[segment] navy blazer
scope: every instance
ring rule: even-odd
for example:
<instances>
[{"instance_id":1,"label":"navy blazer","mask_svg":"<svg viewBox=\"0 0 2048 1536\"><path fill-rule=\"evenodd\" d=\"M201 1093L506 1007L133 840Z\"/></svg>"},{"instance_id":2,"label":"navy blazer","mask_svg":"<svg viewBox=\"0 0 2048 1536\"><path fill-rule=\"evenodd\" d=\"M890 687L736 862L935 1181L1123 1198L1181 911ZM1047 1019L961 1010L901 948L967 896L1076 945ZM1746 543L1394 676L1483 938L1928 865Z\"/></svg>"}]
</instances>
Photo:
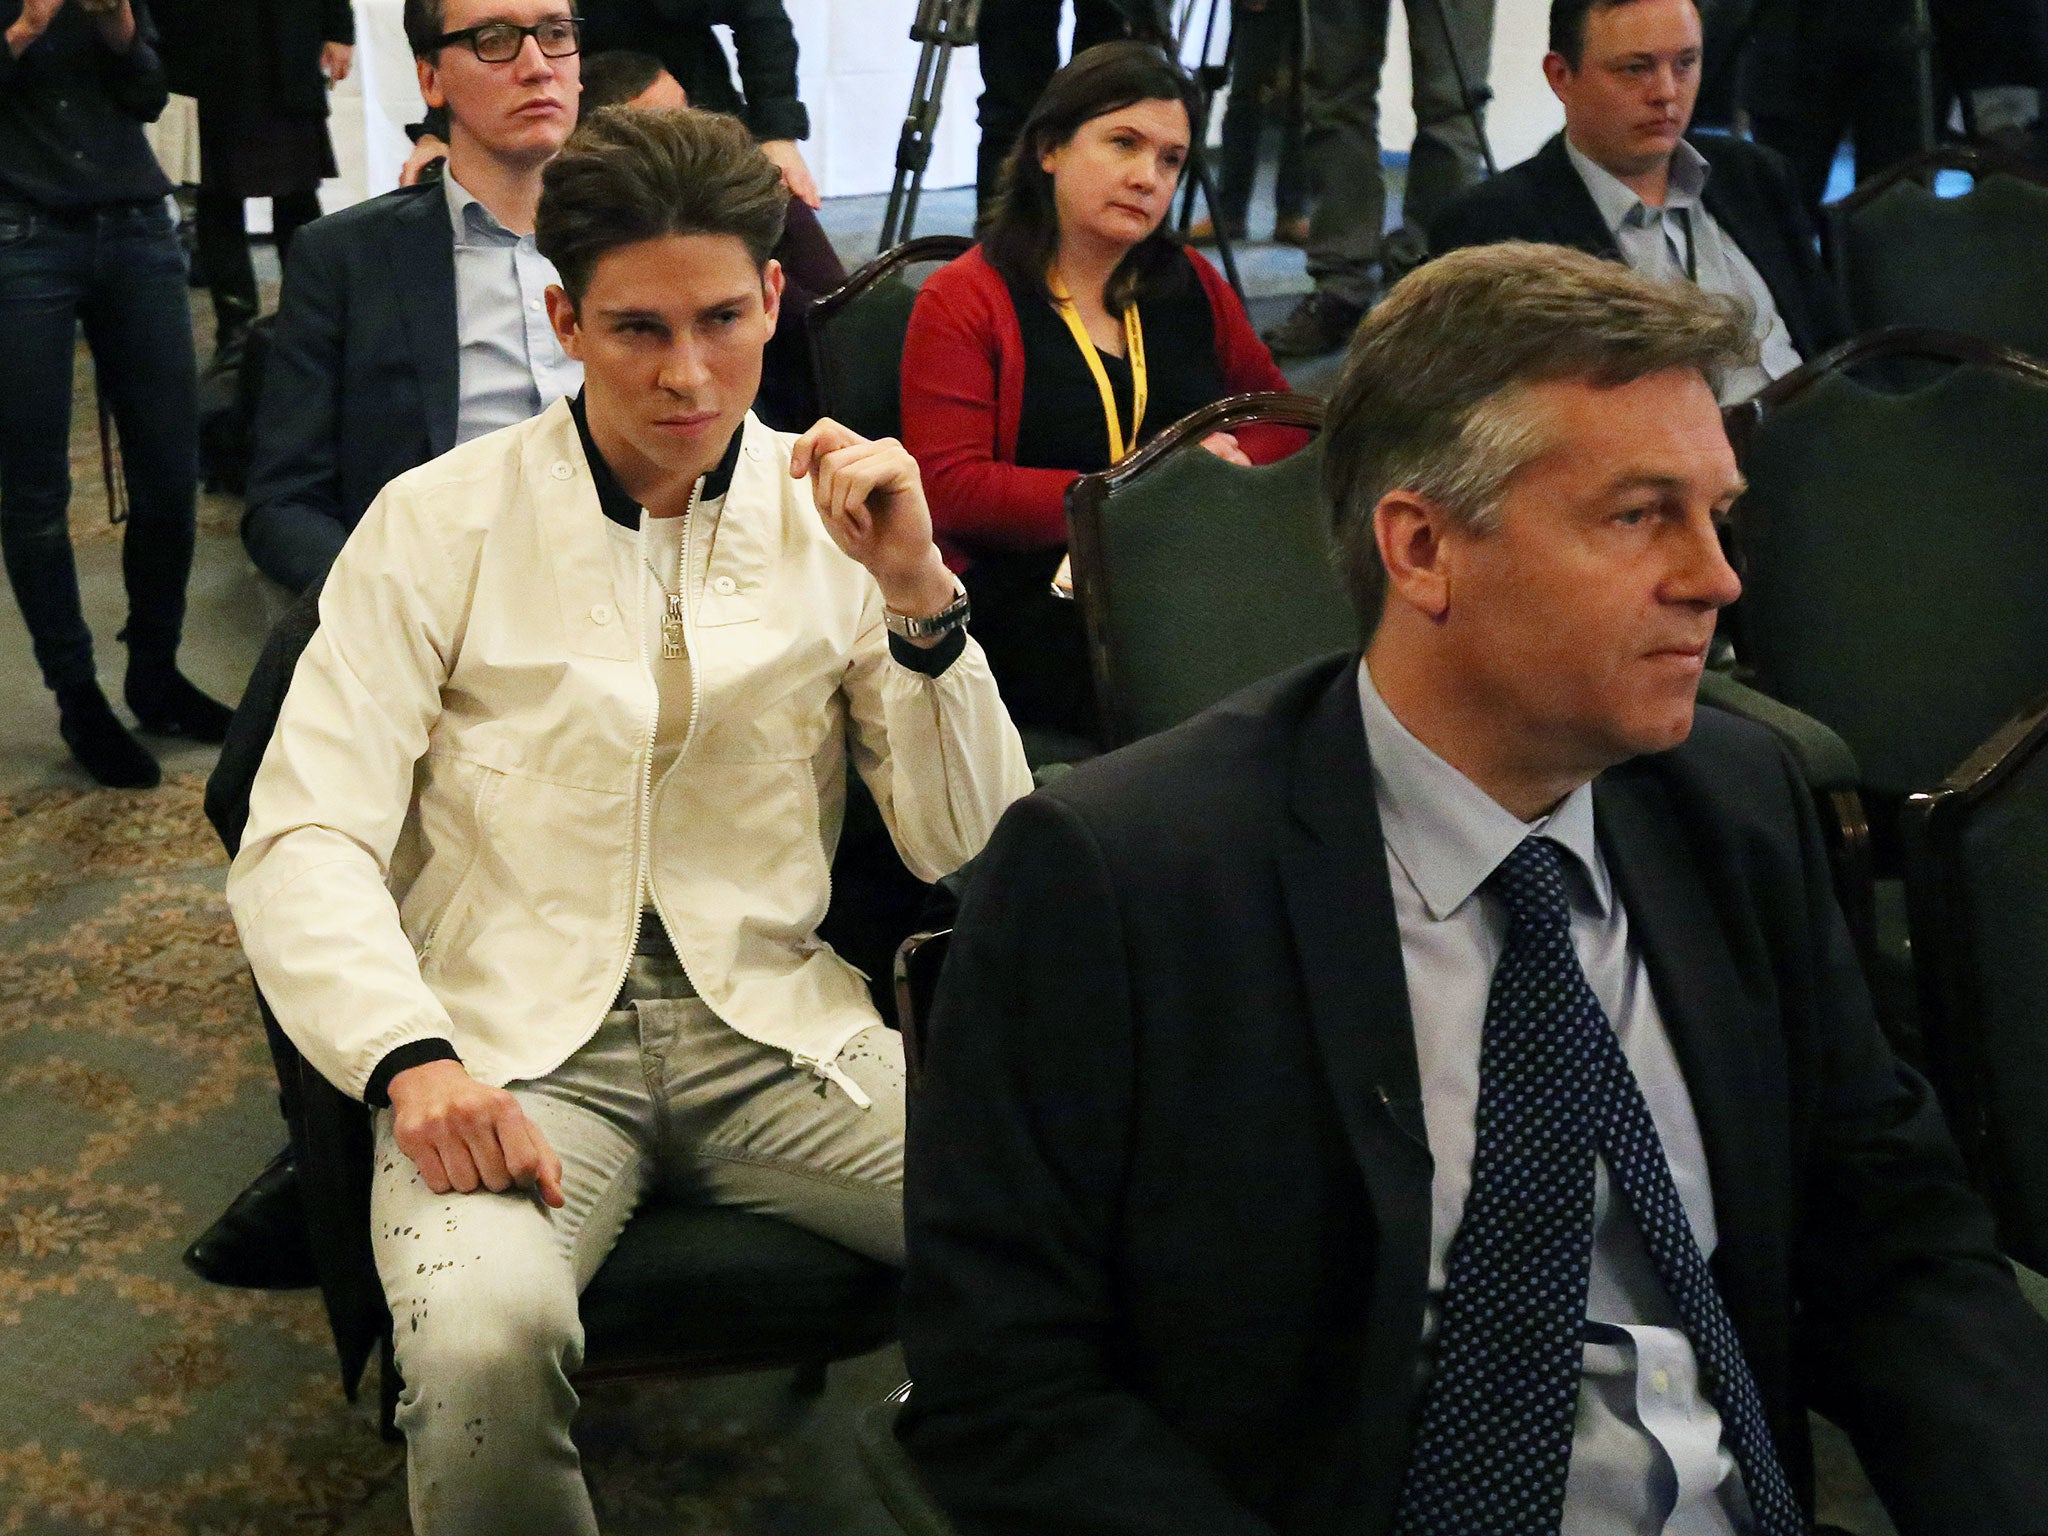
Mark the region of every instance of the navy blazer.
<instances>
[{"instance_id":1,"label":"navy blazer","mask_svg":"<svg viewBox=\"0 0 2048 1536\"><path fill-rule=\"evenodd\" d=\"M256 421L244 523L265 507L298 507L332 517L351 531L368 505L392 478L449 450L455 443L459 400L459 359L453 230L443 185L438 180L379 196L309 224L296 237L285 278Z\"/></svg>"},{"instance_id":2,"label":"navy blazer","mask_svg":"<svg viewBox=\"0 0 2048 1536\"><path fill-rule=\"evenodd\" d=\"M1851 334L1849 321L1838 292L1818 259L1813 230L1788 166L1774 151L1748 141L1715 133L1689 138L1711 168L1701 201L1759 272L1803 361L1811 359ZM1467 190L1440 214L1429 229L1431 254L1514 239L1559 244L1619 262L1623 255L1584 182L1569 159L1562 132L1548 141L1534 156Z\"/></svg>"},{"instance_id":3,"label":"navy blazer","mask_svg":"<svg viewBox=\"0 0 2048 1536\"><path fill-rule=\"evenodd\" d=\"M915 1389L900 1432L933 1491L967 1536L1059 1530L1065 1536L1370 1536L1391 1530L1421 1397L1417 1365L1426 1296L1432 1171L1398 931L1350 655L1274 678L1178 728L1082 766L1009 810L974 870L944 971L908 1132L903 1343ZM2009 1536L2048 1528L2048 1326L2023 1301L1922 1079L1891 1057L1878 1032L1841 916L1806 787L1763 729L1704 708L1686 745L1612 769L1594 785L1598 832L1691 1094L1708 1158L1719 1242L1712 1264L1794 1486L1811 1506L1810 1405L1848 1430L1903 1536Z\"/></svg>"}]
</instances>

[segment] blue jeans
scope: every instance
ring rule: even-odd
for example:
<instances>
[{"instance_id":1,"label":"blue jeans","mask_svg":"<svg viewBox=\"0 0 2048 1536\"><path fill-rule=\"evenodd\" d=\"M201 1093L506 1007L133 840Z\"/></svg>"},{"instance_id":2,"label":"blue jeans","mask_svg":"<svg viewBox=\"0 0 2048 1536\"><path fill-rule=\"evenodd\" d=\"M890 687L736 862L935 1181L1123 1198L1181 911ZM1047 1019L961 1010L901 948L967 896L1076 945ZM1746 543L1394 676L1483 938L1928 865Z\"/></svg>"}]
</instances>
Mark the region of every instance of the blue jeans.
<instances>
[{"instance_id":1,"label":"blue jeans","mask_svg":"<svg viewBox=\"0 0 2048 1536\"><path fill-rule=\"evenodd\" d=\"M83 616L67 520L71 486L69 456L75 342L81 321L101 391L117 427L130 509L121 558L130 611L125 635L134 661L171 663L179 643L194 545L197 462L197 382L184 259L163 201L132 202L61 214L0 192L0 333L7 353L0 371L0 553L46 683L54 689L93 681L92 639Z\"/></svg>"}]
</instances>

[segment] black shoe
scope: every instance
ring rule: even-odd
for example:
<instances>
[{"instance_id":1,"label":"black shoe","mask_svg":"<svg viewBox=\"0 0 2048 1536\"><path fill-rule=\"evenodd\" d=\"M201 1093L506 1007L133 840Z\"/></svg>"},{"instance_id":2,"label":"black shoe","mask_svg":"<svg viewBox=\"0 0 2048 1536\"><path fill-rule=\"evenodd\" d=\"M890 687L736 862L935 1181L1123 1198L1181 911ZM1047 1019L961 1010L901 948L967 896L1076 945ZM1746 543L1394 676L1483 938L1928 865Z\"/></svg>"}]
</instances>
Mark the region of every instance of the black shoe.
<instances>
[{"instance_id":1,"label":"black shoe","mask_svg":"<svg viewBox=\"0 0 2048 1536\"><path fill-rule=\"evenodd\" d=\"M202 1278L219 1285L263 1289L293 1289L316 1285L318 1280L307 1236L296 1163L288 1147L232 1202L225 1212L184 1252L184 1262Z\"/></svg>"},{"instance_id":2,"label":"black shoe","mask_svg":"<svg viewBox=\"0 0 2048 1536\"><path fill-rule=\"evenodd\" d=\"M225 740L233 710L205 694L172 666L138 665L132 661L125 678L124 697L143 730L155 734L184 737L201 743L218 744Z\"/></svg>"},{"instance_id":3,"label":"black shoe","mask_svg":"<svg viewBox=\"0 0 2048 1536\"><path fill-rule=\"evenodd\" d=\"M155 787L161 780L161 771L155 758L119 721L98 684L90 682L57 689L60 736L75 758L102 786L138 789Z\"/></svg>"},{"instance_id":4,"label":"black shoe","mask_svg":"<svg viewBox=\"0 0 2048 1536\"><path fill-rule=\"evenodd\" d=\"M1275 358L1305 358L1321 356L1337 350L1347 344L1365 312L1365 306L1322 290L1315 290L1304 296L1284 320L1264 333L1263 337Z\"/></svg>"}]
</instances>

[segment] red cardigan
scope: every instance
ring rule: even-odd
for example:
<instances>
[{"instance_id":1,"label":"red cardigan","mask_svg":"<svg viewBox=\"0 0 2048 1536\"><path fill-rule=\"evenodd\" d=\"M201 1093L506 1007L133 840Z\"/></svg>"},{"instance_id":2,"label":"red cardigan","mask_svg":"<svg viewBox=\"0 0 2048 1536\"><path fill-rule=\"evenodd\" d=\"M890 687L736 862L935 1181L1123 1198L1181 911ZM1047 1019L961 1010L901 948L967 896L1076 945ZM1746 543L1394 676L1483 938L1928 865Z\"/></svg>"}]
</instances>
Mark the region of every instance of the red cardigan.
<instances>
[{"instance_id":1,"label":"red cardigan","mask_svg":"<svg viewBox=\"0 0 2048 1536\"><path fill-rule=\"evenodd\" d=\"M1068 539L1063 497L1078 474L1072 470L1022 467L1013 463L1022 409L1024 354L1021 330L1008 287L977 247L930 275L914 304L901 359L902 438L919 464L939 544L956 570L976 548L1018 550L1064 546ZM1235 294L1208 261L1191 249L1187 254L1211 305L1219 369L1229 393L1290 389ZM1306 437L1297 429L1253 426L1239 435L1240 444L1255 463L1272 462L1301 447Z\"/></svg>"}]
</instances>

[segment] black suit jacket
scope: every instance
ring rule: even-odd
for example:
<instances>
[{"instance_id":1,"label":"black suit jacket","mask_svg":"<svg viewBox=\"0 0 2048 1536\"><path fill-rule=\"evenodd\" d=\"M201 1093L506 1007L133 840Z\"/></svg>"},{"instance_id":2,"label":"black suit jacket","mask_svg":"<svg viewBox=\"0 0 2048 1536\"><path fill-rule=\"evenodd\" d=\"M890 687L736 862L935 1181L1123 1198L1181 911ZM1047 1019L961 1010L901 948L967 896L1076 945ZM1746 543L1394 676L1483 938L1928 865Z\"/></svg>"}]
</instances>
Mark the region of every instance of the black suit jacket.
<instances>
[{"instance_id":1,"label":"black suit jacket","mask_svg":"<svg viewBox=\"0 0 2048 1536\"><path fill-rule=\"evenodd\" d=\"M1702 202L1758 270L1802 359L1811 359L1850 334L1847 314L1815 251L1814 233L1787 165L1771 150L1739 138L1702 134L1690 140L1711 167ZM1430 229L1431 253L1519 239L1568 246L1618 262L1622 255L1594 200L1569 159L1561 132L1530 158L1467 190L1441 213Z\"/></svg>"},{"instance_id":2,"label":"black suit jacket","mask_svg":"<svg viewBox=\"0 0 2048 1536\"><path fill-rule=\"evenodd\" d=\"M1010 810L976 866L942 980L909 1133L904 1347L916 1386L901 1432L931 1487L966 1533L1200 1536L1386 1532L1391 1527L1420 1400L1417 1361L1426 1291L1431 1175L1400 945L1356 691L1353 657L1286 673L1181 727L1080 768ZM2048 1525L2048 1327L2023 1302L1923 1083L1882 1045L1832 891L1815 821L1796 770L1762 730L1705 709L1686 746L1612 770L1595 785L1597 827L1694 1100L1709 1162L1720 1241L1713 1265L1795 1487L1811 1501L1810 1404L1849 1430L1904 1536L2008 1536Z\"/></svg>"},{"instance_id":3,"label":"black suit jacket","mask_svg":"<svg viewBox=\"0 0 2048 1536\"><path fill-rule=\"evenodd\" d=\"M331 517L350 530L389 480L454 446L458 412L459 368L453 232L444 187L437 181L371 199L305 226L293 243L256 421L244 523L267 507L296 506Z\"/></svg>"}]
</instances>

